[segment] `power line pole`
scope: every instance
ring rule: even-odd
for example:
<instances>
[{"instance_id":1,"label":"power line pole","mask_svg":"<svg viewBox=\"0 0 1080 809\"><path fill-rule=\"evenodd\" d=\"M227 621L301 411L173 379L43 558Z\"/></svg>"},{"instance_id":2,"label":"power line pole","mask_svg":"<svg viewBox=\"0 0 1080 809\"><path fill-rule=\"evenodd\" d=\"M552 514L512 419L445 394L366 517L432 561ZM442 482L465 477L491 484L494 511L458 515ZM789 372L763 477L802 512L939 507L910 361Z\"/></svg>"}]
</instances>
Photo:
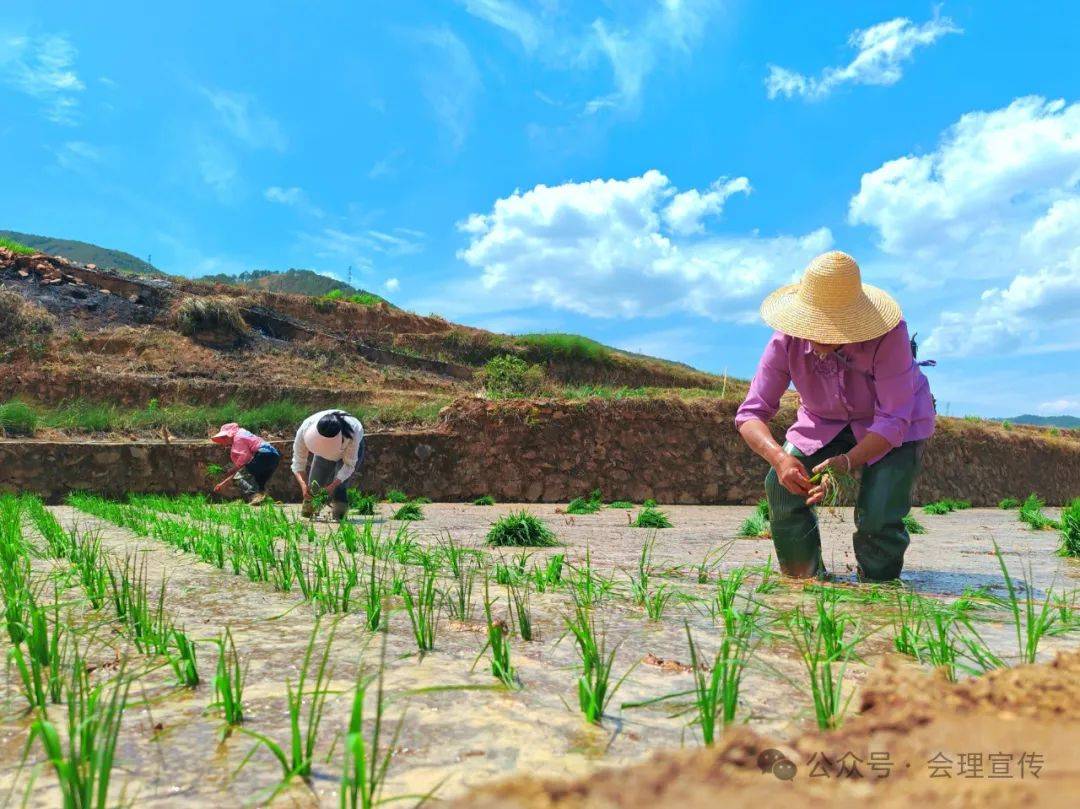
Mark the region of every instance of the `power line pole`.
<instances>
[{"instance_id":1,"label":"power line pole","mask_svg":"<svg viewBox=\"0 0 1080 809\"><path fill-rule=\"evenodd\" d=\"M349 265L347 273L347 282L350 287L352 287L352 267L353 266Z\"/></svg>"}]
</instances>

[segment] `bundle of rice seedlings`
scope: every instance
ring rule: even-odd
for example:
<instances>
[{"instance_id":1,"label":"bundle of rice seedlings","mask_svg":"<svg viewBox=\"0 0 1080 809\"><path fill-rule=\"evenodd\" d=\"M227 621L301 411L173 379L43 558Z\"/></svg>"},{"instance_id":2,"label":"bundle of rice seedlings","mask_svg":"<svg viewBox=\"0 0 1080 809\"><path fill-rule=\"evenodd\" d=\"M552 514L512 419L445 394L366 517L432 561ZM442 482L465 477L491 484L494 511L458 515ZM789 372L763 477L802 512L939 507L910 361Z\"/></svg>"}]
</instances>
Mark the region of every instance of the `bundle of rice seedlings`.
<instances>
[{"instance_id":1,"label":"bundle of rice seedlings","mask_svg":"<svg viewBox=\"0 0 1080 809\"><path fill-rule=\"evenodd\" d=\"M742 522L736 535L744 537L771 538L768 503L767 499L762 498L758 503L754 514Z\"/></svg>"},{"instance_id":2,"label":"bundle of rice seedlings","mask_svg":"<svg viewBox=\"0 0 1080 809\"><path fill-rule=\"evenodd\" d=\"M1034 530L1043 530L1057 528L1058 524L1053 520L1045 515L1042 510L1045 503L1039 496L1033 493L1027 497L1020 507L1018 516L1021 521L1027 524Z\"/></svg>"},{"instance_id":3,"label":"bundle of rice seedlings","mask_svg":"<svg viewBox=\"0 0 1080 809\"><path fill-rule=\"evenodd\" d=\"M905 515L903 518L904 525L909 534L922 534L926 533L925 527L910 515Z\"/></svg>"},{"instance_id":4,"label":"bundle of rice seedlings","mask_svg":"<svg viewBox=\"0 0 1080 809\"><path fill-rule=\"evenodd\" d=\"M598 512L603 506L601 493L599 489L595 489L588 497L580 497L576 498L569 503L566 509L566 513L576 515L590 514Z\"/></svg>"},{"instance_id":5,"label":"bundle of rice seedlings","mask_svg":"<svg viewBox=\"0 0 1080 809\"><path fill-rule=\"evenodd\" d=\"M647 528L671 528L672 524L666 514L654 508L646 507L638 515L635 520L631 523L632 527Z\"/></svg>"},{"instance_id":6,"label":"bundle of rice seedlings","mask_svg":"<svg viewBox=\"0 0 1080 809\"><path fill-rule=\"evenodd\" d=\"M375 514L375 510L378 500L376 496L371 494L366 494L354 489L349 489L347 494L350 507L362 516L371 516Z\"/></svg>"},{"instance_id":7,"label":"bundle of rice seedlings","mask_svg":"<svg viewBox=\"0 0 1080 809\"><path fill-rule=\"evenodd\" d=\"M406 502L393 514L392 519L404 521L416 521L425 519L420 505L415 502Z\"/></svg>"},{"instance_id":8,"label":"bundle of rice seedlings","mask_svg":"<svg viewBox=\"0 0 1080 809\"><path fill-rule=\"evenodd\" d=\"M1065 557L1080 558L1080 496L1063 509L1060 522L1061 543L1058 549L1058 554Z\"/></svg>"},{"instance_id":9,"label":"bundle of rice seedlings","mask_svg":"<svg viewBox=\"0 0 1080 809\"><path fill-rule=\"evenodd\" d=\"M472 502L472 505L477 506L491 506L495 505L495 499L490 495L484 495L477 498Z\"/></svg>"},{"instance_id":10,"label":"bundle of rice seedlings","mask_svg":"<svg viewBox=\"0 0 1080 809\"><path fill-rule=\"evenodd\" d=\"M1003 510L1009 510L1018 508L1021 504L1019 500L1015 498L1009 497L999 501L998 507Z\"/></svg>"},{"instance_id":11,"label":"bundle of rice seedlings","mask_svg":"<svg viewBox=\"0 0 1080 809\"><path fill-rule=\"evenodd\" d=\"M523 510L505 515L493 524L487 535L487 544L497 546L551 547L559 544L554 533L547 525L534 515Z\"/></svg>"}]
</instances>

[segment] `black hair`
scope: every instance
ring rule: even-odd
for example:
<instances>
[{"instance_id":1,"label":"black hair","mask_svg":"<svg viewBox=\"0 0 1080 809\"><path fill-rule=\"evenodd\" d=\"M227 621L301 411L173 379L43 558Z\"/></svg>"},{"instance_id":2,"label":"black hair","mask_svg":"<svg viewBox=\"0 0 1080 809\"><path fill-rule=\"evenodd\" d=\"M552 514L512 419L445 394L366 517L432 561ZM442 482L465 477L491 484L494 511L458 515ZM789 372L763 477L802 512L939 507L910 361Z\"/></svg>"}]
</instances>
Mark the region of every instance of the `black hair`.
<instances>
[{"instance_id":1,"label":"black hair","mask_svg":"<svg viewBox=\"0 0 1080 809\"><path fill-rule=\"evenodd\" d=\"M327 414L320 418L316 426L317 432L324 437L332 438L340 433L346 441L354 437L354 430L345 418L349 415L343 411L338 410Z\"/></svg>"}]
</instances>

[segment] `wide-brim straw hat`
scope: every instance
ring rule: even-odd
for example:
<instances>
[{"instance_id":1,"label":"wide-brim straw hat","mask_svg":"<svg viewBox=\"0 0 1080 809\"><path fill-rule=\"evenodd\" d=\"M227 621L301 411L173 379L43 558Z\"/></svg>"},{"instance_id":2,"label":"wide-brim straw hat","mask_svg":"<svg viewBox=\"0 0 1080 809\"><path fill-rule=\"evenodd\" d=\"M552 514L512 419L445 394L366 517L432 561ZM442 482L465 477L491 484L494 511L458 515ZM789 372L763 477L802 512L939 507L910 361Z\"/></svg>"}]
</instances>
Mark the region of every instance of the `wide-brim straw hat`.
<instances>
[{"instance_id":1,"label":"wide-brim straw hat","mask_svg":"<svg viewBox=\"0 0 1080 809\"><path fill-rule=\"evenodd\" d=\"M815 257L806 268L801 282L781 287L766 297L761 306L760 315L768 325L785 334L825 344L845 344L874 340L892 330L901 321L902 313L897 302L883 290L862 282L859 266L851 256L839 251L831 251Z\"/></svg>"}]
</instances>

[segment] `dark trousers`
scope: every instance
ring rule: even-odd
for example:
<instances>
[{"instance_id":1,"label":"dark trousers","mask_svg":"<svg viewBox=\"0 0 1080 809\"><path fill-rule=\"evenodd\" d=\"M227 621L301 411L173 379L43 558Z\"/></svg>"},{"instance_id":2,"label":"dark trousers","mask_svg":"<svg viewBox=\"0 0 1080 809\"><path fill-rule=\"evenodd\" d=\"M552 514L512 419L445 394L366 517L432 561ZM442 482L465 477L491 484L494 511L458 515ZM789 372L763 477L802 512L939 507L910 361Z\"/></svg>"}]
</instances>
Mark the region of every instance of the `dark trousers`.
<instances>
[{"instance_id":1,"label":"dark trousers","mask_svg":"<svg viewBox=\"0 0 1080 809\"><path fill-rule=\"evenodd\" d=\"M281 460L280 452L276 448L270 447L264 447L258 451L248 463L237 474L235 479L239 487L249 496L265 491L268 482L276 470Z\"/></svg>"},{"instance_id":2,"label":"dark trousers","mask_svg":"<svg viewBox=\"0 0 1080 809\"><path fill-rule=\"evenodd\" d=\"M925 441L913 441L897 446L875 463L862 469L855 509L855 530L853 544L860 578L872 581L886 581L898 578L902 570L904 555L911 540L902 520L910 510L912 489L920 467ZM786 574L799 577L819 577L825 574L817 518L814 509L806 505L804 496L791 494L780 483L774 469L769 471L765 483L769 506L771 531L780 568ZM849 451L856 443L850 428L846 429L820 450L808 457L790 444L785 446L786 451L803 461L809 474L814 466L829 458Z\"/></svg>"},{"instance_id":3,"label":"dark trousers","mask_svg":"<svg viewBox=\"0 0 1080 809\"><path fill-rule=\"evenodd\" d=\"M348 508L348 491L358 474L364 459L366 438L361 440L356 467L352 475L335 488L331 496L331 500L335 516L343 517ZM334 461L314 455L312 459L308 475L308 484L316 483L325 488L334 480L342 466L342 461Z\"/></svg>"}]
</instances>

